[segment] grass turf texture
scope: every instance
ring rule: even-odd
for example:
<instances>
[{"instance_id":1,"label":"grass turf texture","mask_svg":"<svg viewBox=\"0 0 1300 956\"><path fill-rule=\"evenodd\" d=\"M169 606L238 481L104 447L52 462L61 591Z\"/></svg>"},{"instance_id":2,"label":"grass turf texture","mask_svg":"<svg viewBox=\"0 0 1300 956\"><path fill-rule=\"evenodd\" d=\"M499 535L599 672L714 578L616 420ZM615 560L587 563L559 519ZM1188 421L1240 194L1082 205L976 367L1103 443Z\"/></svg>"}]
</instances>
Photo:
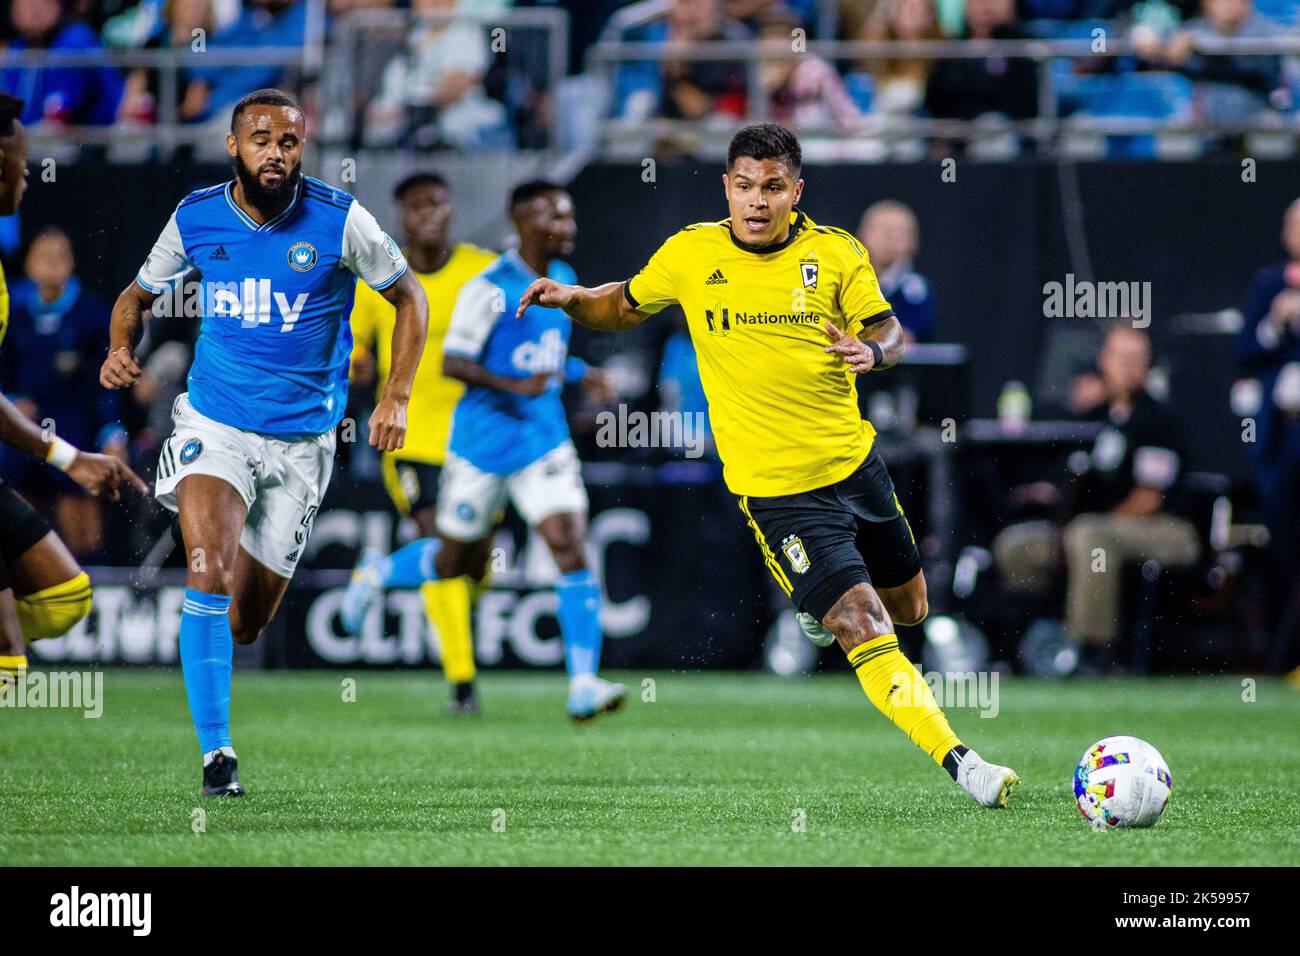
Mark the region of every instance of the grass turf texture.
<instances>
[{"instance_id":1,"label":"grass turf texture","mask_svg":"<svg viewBox=\"0 0 1300 956\"><path fill-rule=\"evenodd\" d=\"M925 864L1179 865L1300 864L1300 692L1278 681L1260 681L1255 703L1244 703L1238 677L1054 683L1004 680L998 717L982 720L973 709L950 712L955 729L988 758L1015 766L1023 781L1005 812L980 808L872 708L849 673L791 681L758 674L621 674L633 693L624 712L578 728L563 719L563 680L556 674L489 674L481 680L482 718L444 717L445 686L434 673L359 673L354 703L342 701L342 673L236 673L234 735L249 796L241 800L200 800L199 763L179 672L113 670L105 674L103 717L89 720L70 710L0 710L0 809L8 859L30 865L543 864ZM1154 830L1093 833L1074 807L1070 774L1087 744L1112 733L1134 734L1153 742L1170 763L1175 789L1164 820ZM644 677L655 678L655 702L640 700ZM192 833L192 810L206 811L206 832ZM504 833L492 829L497 808L504 811ZM794 832L800 810L807 829Z\"/></svg>"}]
</instances>

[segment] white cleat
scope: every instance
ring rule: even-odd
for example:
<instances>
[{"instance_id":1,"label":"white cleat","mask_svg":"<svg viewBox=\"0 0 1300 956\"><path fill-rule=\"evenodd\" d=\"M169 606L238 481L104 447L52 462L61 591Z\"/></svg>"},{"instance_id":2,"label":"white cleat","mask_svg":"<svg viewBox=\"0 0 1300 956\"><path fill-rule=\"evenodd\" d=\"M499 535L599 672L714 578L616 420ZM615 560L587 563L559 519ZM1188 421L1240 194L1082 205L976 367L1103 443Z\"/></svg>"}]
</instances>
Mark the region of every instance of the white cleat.
<instances>
[{"instance_id":1,"label":"white cleat","mask_svg":"<svg viewBox=\"0 0 1300 956\"><path fill-rule=\"evenodd\" d=\"M959 763L957 781L977 802L986 807L1005 807L1012 787L1020 782L1018 775L1010 768L985 762L974 750L968 750Z\"/></svg>"},{"instance_id":2,"label":"white cleat","mask_svg":"<svg viewBox=\"0 0 1300 956\"><path fill-rule=\"evenodd\" d=\"M799 611L797 615L798 623L809 640L817 646L823 648L831 646L836 640L834 634L812 615L806 612Z\"/></svg>"},{"instance_id":3,"label":"white cleat","mask_svg":"<svg viewBox=\"0 0 1300 956\"><path fill-rule=\"evenodd\" d=\"M386 557L375 548L366 548L353 572L341 604L340 617L344 630L350 634L359 633L369 607L383 591L383 580L382 565Z\"/></svg>"},{"instance_id":4,"label":"white cleat","mask_svg":"<svg viewBox=\"0 0 1300 956\"><path fill-rule=\"evenodd\" d=\"M621 684L597 678L592 675L573 680L571 685L567 707L569 717L576 721L585 721L605 713L611 713L621 708L626 698L626 687Z\"/></svg>"}]
</instances>

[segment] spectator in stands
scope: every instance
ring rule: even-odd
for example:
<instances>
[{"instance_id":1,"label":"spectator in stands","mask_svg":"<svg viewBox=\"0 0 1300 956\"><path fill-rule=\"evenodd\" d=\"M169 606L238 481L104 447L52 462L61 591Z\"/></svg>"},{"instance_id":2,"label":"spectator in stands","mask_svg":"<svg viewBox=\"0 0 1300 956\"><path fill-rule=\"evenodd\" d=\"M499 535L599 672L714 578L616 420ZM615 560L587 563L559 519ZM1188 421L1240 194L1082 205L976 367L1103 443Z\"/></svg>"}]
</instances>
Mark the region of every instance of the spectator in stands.
<instances>
[{"instance_id":1,"label":"spectator in stands","mask_svg":"<svg viewBox=\"0 0 1300 956\"><path fill-rule=\"evenodd\" d=\"M1254 416L1256 424L1255 441L1248 446L1254 465L1264 519L1270 534L1271 594L1275 619L1295 583L1300 566L1300 198L1289 205L1283 221L1282 240L1287 259L1256 274L1246 298L1243 324L1236 347L1242 373L1257 379L1260 385L1260 407Z\"/></svg>"},{"instance_id":2,"label":"spectator in stands","mask_svg":"<svg viewBox=\"0 0 1300 956\"><path fill-rule=\"evenodd\" d=\"M26 101L21 121L28 127L43 122L61 125L95 125L113 123L122 91L122 79L117 70L109 67L20 67L0 70L0 88ZM89 26L74 19L70 0L13 0L11 19L18 35L9 48L14 51L40 50L61 51L80 51L100 49L99 38Z\"/></svg>"},{"instance_id":3,"label":"spectator in stands","mask_svg":"<svg viewBox=\"0 0 1300 956\"><path fill-rule=\"evenodd\" d=\"M667 60L662 63L660 114L672 118L699 119L718 113L741 117L746 113L746 75L744 63L732 61L685 61ZM665 41L670 48L681 48L705 42L750 39L750 33L743 25L725 16L720 0L675 0L668 17Z\"/></svg>"},{"instance_id":4,"label":"spectator in stands","mask_svg":"<svg viewBox=\"0 0 1300 956\"><path fill-rule=\"evenodd\" d=\"M989 57L981 59L956 59L940 60L930 73L924 103L926 111L935 118L973 120L992 113L1017 120L1037 116L1038 102L1038 71L1034 62L1021 58ZM1023 39L1026 35L1017 23L1014 0L965 0L966 29L962 38L977 40Z\"/></svg>"},{"instance_id":5,"label":"spectator in stands","mask_svg":"<svg viewBox=\"0 0 1300 956\"><path fill-rule=\"evenodd\" d=\"M285 70L276 64L241 67L220 66L191 68L185 71L186 85L179 115L186 122L226 121L227 109L248 93L261 88L281 86ZM206 43L206 49L260 47L300 47L305 43L306 4L300 0L243 0L243 10L234 22L210 35ZM191 31L196 24L213 15L207 0L172 0L170 22L180 24L172 29L172 44L188 46L192 43Z\"/></svg>"},{"instance_id":6,"label":"spectator in stands","mask_svg":"<svg viewBox=\"0 0 1300 956\"><path fill-rule=\"evenodd\" d=\"M795 25L805 29L814 27L818 12L818 0L725 0L723 11L727 17L756 30L762 29L769 14L779 8L789 11L795 19Z\"/></svg>"},{"instance_id":7,"label":"spectator in stands","mask_svg":"<svg viewBox=\"0 0 1300 956\"><path fill-rule=\"evenodd\" d=\"M1145 385L1152 361L1148 336L1125 323L1110 327L1097 361L1104 387L1106 400L1090 417L1105 423L1089 455L1086 467L1060 495L1061 513L1067 520L1063 528L1048 520L1009 525L994 539L993 552L1006 587L1011 591L1044 592L1063 563L1067 575L1066 626L1071 637L1082 644L1084 662L1093 668L1115 669L1112 648L1119 631L1124 568L1151 558L1171 567L1187 566L1198 560L1200 545L1194 526L1177 512L1184 452L1181 425L1173 411L1148 393Z\"/></svg>"},{"instance_id":8,"label":"spectator in stands","mask_svg":"<svg viewBox=\"0 0 1300 956\"><path fill-rule=\"evenodd\" d=\"M881 58L868 65L875 82L873 109L900 116L914 114L923 103L929 78L935 63L927 58L889 59ZM861 38L866 40L931 41L943 39L944 35L939 25L933 0L885 0L875 8L875 14L864 26Z\"/></svg>"},{"instance_id":9,"label":"spectator in stands","mask_svg":"<svg viewBox=\"0 0 1300 956\"><path fill-rule=\"evenodd\" d=\"M822 58L803 52L791 59L766 61L762 68L762 81L769 100L769 114L773 120L793 129L848 132L860 124L863 118L834 66ZM794 31L800 27L800 21L793 11L783 6L770 6L761 13L761 39L790 45Z\"/></svg>"},{"instance_id":10,"label":"spectator in stands","mask_svg":"<svg viewBox=\"0 0 1300 956\"><path fill-rule=\"evenodd\" d=\"M936 306L930 283L913 268L913 260L919 249L919 228L915 215L909 207L899 201L883 200L870 205L864 213L858 231L858 237L867 249L879 281L881 292L893 308L903 328L904 337L909 341L928 342L935 336Z\"/></svg>"},{"instance_id":11,"label":"spectator in stands","mask_svg":"<svg viewBox=\"0 0 1300 956\"><path fill-rule=\"evenodd\" d=\"M148 49L190 49L201 41L206 48L207 38L218 35L234 21L218 24L211 0L164 0L160 3L143 4L107 25L106 32L127 45ZM156 122L161 88L158 70L140 68L131 71L127 78L120 114L123 120L141 123ZM178 119L183 122L192 122L210 115L211 84L205 79L197 78L188 70L182 73L176 106ZM150 11L156 6L156 18Z\"/></svg>"},{"instance_id":12,"label":"spectator in stands","mask_svg":"<svg viewBox=\"0 0 1300 956\"><path fill-rule=\"evenodd\" d=\"M428 18L418 23L408 38L406 53L393 59L384 72L379 94L367 109L367 142L377 145L394 142L417 148L473 148L508 144L509 136L505 106L487 95L482 82L491 60L491 49L483 27L474 22L445 19L456 11L456 0L413 0L412 13Z\"/></svg>"},{"instance_id":13,"label":"spectator in stands","mask_svg":"<svg viewBox=\"0 0 1300 956\"><path fill-rule=\"evenodd\" d=\"M1150 31L1134 35L1140 57L1151 65L1180 71L1194 80L1199 118L1205 122L1227 124L1250 122L1274 105L1285 108L1290 104L1284 88L1281 56L1213 55L1195 52L1194 47L1198 41L1237 38L1266 38L1282 35L1284 28L1255 11L1253 0L1202 0L1203 16L1191 20L1166 41Z\"/></svg>"},{"instance_id":14,"label":"spectator in stands","mask_svg":"<svg viewBox=\"0 0 1300 956\"><path fill-rule=\"evenodd\" d=\"M61 229L48 228L31 243L25 262L26 280L16 285L12 294L10 330L2 352L4 390L33 421L49 425L62 438L81 448L94 448L125 459L127 434L120 423L119 396L98 387L98 366L108 344L109 305L97 295L83 288L74 273L75 263L70 239ZM102 548L103 525L99 501L62 475L53 475L33 460L24 458L13 483L32 495L51 498L61 535L78 559L96 559Z\"/></svg>"}]
</instances>

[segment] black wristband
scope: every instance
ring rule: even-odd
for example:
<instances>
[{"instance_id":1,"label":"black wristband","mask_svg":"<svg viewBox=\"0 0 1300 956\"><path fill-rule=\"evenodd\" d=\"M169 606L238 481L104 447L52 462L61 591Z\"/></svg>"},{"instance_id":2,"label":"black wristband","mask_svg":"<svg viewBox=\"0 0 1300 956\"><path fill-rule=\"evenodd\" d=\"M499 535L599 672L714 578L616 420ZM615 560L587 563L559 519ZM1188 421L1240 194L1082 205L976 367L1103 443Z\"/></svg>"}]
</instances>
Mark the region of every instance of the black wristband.
<instances>
[{"instance_id":1,"label":"black wristband","mask_svg":"<svg viewBox=\"0 0 1300 956\"><path fill-rule=\"evenodd\" d=\"M884 360L883 348L875 341L870 339L864 339L863 342L873 352L874 360L872 370L882 367Z\"/></svg>"}]
</instances>

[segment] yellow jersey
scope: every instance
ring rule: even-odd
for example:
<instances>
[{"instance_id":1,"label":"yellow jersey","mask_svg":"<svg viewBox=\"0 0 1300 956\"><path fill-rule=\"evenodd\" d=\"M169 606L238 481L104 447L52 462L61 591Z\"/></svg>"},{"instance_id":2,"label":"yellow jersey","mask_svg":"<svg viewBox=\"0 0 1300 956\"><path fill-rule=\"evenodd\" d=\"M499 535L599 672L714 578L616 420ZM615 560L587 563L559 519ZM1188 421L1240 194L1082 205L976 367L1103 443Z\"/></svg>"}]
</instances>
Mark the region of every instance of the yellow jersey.
<instances>
[{"instance_id":1,"label":"yellow jersey","mask_svg":"<svg viewBox=\"0 0 1300 956\"><path fill-rule=\"evenodd\" d=\"M447 262L433 274L414 272L428 299L428 331L424 349L416 373L408 406L407 435L404 448L390 454L396 459L439 465L444 462L452 413L464 390L463 383L443 376L443 342L458 294L462 286L497 258L497 254L468 243L455 244ZM350 322L354 339L353 361L366 352L375 357L378 377L376 395L381 394L390 370L395 314L393 306L378 293L361 283L358 287Z\"/></svg>"},{"instance_id":2,"label":"yellow jersey","mask_svg":"<svg viewBox=\"0 0 1300 956\"><path fill-rule=\"evenodd\" d=\"M788 239L758 252L742 247L732 234L729 220L691 225L670 237L623 289L628 300L639 312L652 313L677 302L686 314L727 486L735 494L763 497L793 494L833 484L850 475L869 455L876 431L860 415L855 379L839 355L824 352L831 340L821 325L828 319L850 336L892 315L863 245L842 229L817 225L801 211L792 213Z\"/></svg>"},{"instance_id":3,"label":"yellow jersey","mask_svg":"<svg viewBox=\"0 0 1300 956\"><path fill-rule=\"evenodd\" d=\"M9 318L9 297L3 265L0 263L0 345L2 345L6 335Z\"/></svg>"}]
</instances>

